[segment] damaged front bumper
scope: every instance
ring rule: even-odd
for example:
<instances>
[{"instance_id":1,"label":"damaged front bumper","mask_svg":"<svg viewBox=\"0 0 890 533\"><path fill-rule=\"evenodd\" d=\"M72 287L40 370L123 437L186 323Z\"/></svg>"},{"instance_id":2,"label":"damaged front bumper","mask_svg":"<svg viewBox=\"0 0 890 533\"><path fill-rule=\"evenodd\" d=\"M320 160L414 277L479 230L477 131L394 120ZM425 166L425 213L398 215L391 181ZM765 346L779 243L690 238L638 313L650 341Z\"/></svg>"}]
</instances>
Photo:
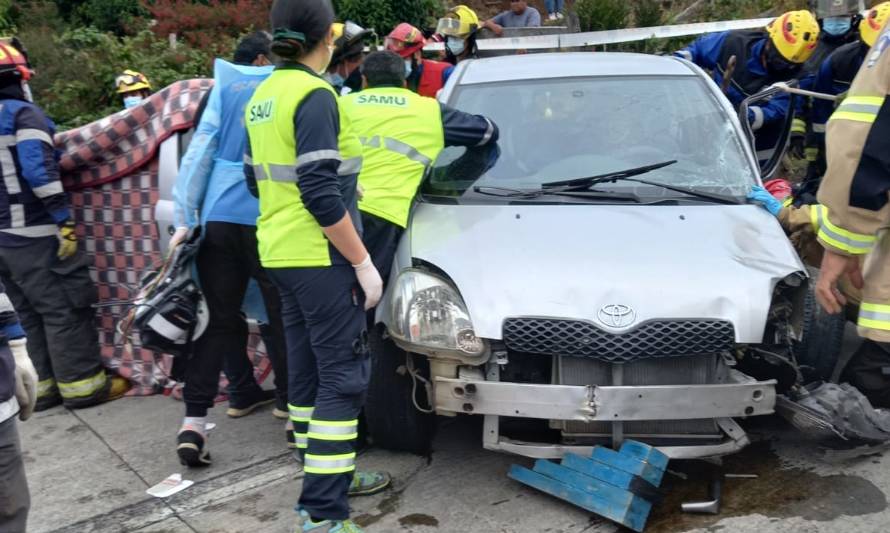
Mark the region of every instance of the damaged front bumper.
<instances>
[{"instance_id":1,"label":"damaged front bumper","mask_svg":"<svg viewBox=\"0 0 890 533\"><path fill-rule=\"evenodd\" d=\"M666 420L714 419L727 438L716 444L660 447L670 458L696 458L723 455L738 451L749 443L744 432L732 418L773 414L776 403L775 380L757 382L737 373L738 378L734 383L699 385L616 386L580 386L529 384L468 379L436 378L435 407L438 413L466 413L486 416L485 447L535 458L558 458L567 452L588 453L591 447L519 442L499 437L498 416L588 422L620 422Z\"/></svg>"}]
</instances>

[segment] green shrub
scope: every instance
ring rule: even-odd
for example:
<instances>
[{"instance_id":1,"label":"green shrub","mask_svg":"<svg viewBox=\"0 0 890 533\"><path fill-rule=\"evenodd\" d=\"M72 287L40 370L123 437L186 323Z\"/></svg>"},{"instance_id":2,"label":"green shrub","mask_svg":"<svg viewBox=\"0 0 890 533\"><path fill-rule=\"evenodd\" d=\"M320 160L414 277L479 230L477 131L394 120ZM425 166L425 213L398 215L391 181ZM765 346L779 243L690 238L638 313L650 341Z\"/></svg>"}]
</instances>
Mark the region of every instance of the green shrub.
<instances>
[{"instance_id":1,"label":"green shrub","mask_svg":"<svg viewBox=\"0 0 890 533\"><path fill-rule=\"evenodd\" d=\"M630 5L624 0L576 0L575 9L579 19L582 31L596 31L626 28L630 14Z\"/></svg>"},{"instance_id":2,"label":"green shrub","mask_svg":"<svg viewBox=\"0 0 890 533\"><path fill-rule=\"evenodd\" d=\"M441 0L335 0L334 5L339 20L351 20L367 28L372 28L381 36L388 34L396 25L402 22L408 22L420 28L425 28L433 26L436 18L445 11Z\"/></svg>"}]
</instances>

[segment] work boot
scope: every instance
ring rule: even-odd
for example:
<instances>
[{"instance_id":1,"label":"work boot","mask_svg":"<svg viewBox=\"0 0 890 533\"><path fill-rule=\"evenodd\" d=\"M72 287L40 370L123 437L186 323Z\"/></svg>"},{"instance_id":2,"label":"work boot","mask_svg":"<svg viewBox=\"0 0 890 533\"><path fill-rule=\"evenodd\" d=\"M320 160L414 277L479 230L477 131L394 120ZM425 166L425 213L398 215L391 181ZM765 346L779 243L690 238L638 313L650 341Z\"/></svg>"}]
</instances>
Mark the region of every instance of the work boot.
<instances>
[{"instance_id":1,"label":"work boot","mask_svg":"<svg viewBox=\"0 0 890 533\"><path fill-rule=\"evenodd\" d=\"M289 409L286 400L278 397L276 399L276 405L272 413L274 417L283 420L289 419Z\"/></svg>"},{"instance_id":2,"label":"work boot","mask_svg":"<svg viewBox=\"0 0 890 533\"><path fill-rule=\"evenodd\" d=\"M203 467L211 464L211 459L209 451L205 450L206 437L198 431L191 429L183 429L177 436L177 453L181 464L190 467Z\"/></svg>"},{"instance_id":3,"label":"work boot","mask_svg":"<svg viewBox=\"0 0 890 533\"><path fill-rule=\"evenodd\" d=\"M122 398L131 388L131 383L125 378L115 375L108 375L106 386L104 392L99 393L87 398L74 398L64 399L65 408L76 410L95 406Z\"/></svg>"},{"instance_id":4,"label":"work boot","mask_svg":"<svg viewBox=\"0 0 890 533\"><path fill-rule=\"evenodd\" d=\"M232 418L239 418L244 417L250 414L260 407L276 402L275 391L266 391L258 388L256 391L243 397L234 397L230 396L229 407L227 411L227 415Z\"/></svg>"},{"instance_id":5,"label":"work boot","mask_svg":"<svg viewBox=\"0 0 890 533\"><path fill-rule=\"evenodd\" d=\"M340 521L332 520L324 520L317 522L313 521L306 511L300 509L296 528L293 533L363 533L363 530L350 520L344 520Z\"/></svg>"},{"instance_id":6,"label":"work boot","mask_svg":"<svg viewBox=\"0 0 890 533\"><path fill-rule=\"evenodd\" d=\"M59 406L63 404L63 400L60 394L58 392L54 394L49 394L38 398L35 405L34 411L37 412L45 411L54 407Z\"/></svg>"},{"instance_id":7,"label":"work boot","mask_svg":"<svg viewBox=\"0 0 890 533\"><path fill-rule=\"evenodd\" d=\"M383 472L361 472L357 471L354 475L348 491L348 496L368 496L380 493L390 486L392 479L389 473Z\"/></svg>"},{"instance_id":8,"label":"work boot","mask_svg":"<svg viewBox=\"0 0 890 533\"><path fill-rule=\"evenodd\" d=\"M867 397L871 404L877 408L890 408L890 343L879 343L867 338L854 354L845 368L841 377L841 382L847 382L854 386Z\"/></svg>"}]
</instances>

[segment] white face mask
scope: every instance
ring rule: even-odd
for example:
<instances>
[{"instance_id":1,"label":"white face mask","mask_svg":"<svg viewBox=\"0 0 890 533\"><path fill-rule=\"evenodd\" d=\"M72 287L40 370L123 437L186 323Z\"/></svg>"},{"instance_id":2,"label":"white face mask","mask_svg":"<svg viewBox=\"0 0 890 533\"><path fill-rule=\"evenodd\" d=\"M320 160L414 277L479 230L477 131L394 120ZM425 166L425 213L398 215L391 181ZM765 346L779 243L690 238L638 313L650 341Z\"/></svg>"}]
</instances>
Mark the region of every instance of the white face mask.
<instances>
[{"instance_id":1,"label":"white face mask","mask_svg":"<svg viewBox=\"0 0 890 533\"><path fill-rule=\"evenodd\" d=\"M30 87L28 83L24 81L21 82L23 92L25 97L26 101L33 103L33 95L31 91Z\"/></svg>"},{"instance_id":2,"label":"white face mask","mask_svg":"<svg viewBox=\"0 0 890 533\"><path fill-rule=\"evenodd\" d=\"M413 62L411 59L407 59L403 62L405 63L405 76L406 78L410 77L411 74L413 70Z\"/></svg>"},{"instance_id":3,"label":"white face mask","mask_svg":"<svg viewBox=\"0 0 890 533\"><path fill-rule=\"evenodd\" d=\"M143 99L142 97L138 96L128 96L123 99L124 108L129 109L134 107L138 105Z\"/></svg>"},{"instance_id":4,"label":"white face mask","mask_svg":"<svg viewBox=\"0 0 890 533\"><path fill-rule=\"evenodd\" d=\"M464 52L465 48L465 43L462 39L450 36L447 39L446 45L448 49L453 55L458 56Z\"/></svg>"}]
</instances>

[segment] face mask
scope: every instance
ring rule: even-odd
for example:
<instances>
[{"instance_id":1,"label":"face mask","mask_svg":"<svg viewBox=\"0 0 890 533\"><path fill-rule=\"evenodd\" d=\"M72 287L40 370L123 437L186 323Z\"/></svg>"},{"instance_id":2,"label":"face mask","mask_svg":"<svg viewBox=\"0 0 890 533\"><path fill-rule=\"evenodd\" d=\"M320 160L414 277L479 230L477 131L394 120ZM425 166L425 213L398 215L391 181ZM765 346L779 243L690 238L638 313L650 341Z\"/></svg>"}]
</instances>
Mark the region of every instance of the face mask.
<instances>
[{"instance_id":1,"label":"face mask","mask_svg":"<svg viewBox=\"0 0 890 533\"><path fill-rule=\"evenodd\" d=\"M142 97L138 96L128 96L123 99L124 108L129 109L138 105L143 99Z\"/></svg>"},{"instance_id":2,"label":"face mask","mask_svg":"<svg viewBox=\"0 0 890 533\"><path fill-rule=\"evenodd\" d=\"M464 52L465 48L465 43L462 39L451 37L449 35L446 45L448 49L453 55L458 56Z\"/></svg>"},{"instance_id":3,"label":"face mask","mask_svg":"<svg viewBox=\"0 0 890 533\"><path fill-rule=\"evenodd\" d=\"M823 30L830 35L835 36L840 36L846 34L852 28L852 21L850 17L831 17L823 20Z\"/></svg>"},{"instance_id":4,"label":"face mask","mask_svg":"<svg viewBox=\"0 0 890 533\"><path fill-rule=\"evenodd\" d=\"M329 83L333 86L337 87L341 87L345 84L345 80L340 74L336 72L332 74L326 74L325 77Z\"/></svg>"},{"instance_id":5,"label":"face mask","mask_svg":"<svg viewBox=\"0 0 890 533\"><path fill-rule=\"evenodd\" d=\"M33 103L33 97L29 84L26 82L21 82L23 93L26 101Z\"/></svg>"},{"instance_id":6,"label":"face mask","mask_svg":"<svg viewBox=\"0 0 890 533\"><path fill-rule=\"evenodd\" d=\"M406 78L410 77L411 74L413 70L413 62L411 59L407 59L404 61L405 69L405 76Z\"/></svg>"},{"instance_id":7,"label":"face mask","mask_svg":"<svg viewBox=\"0 0 890 533\"><path fill-rule=\"evenodd\" d=\"M318 73L320 76L324 76L325 73L330 65L333 55L333 54L336 49L334 45L330 45L326 47L328 48L329 52L328 58L323 67Z\"/></svg>"}]
</instances>

